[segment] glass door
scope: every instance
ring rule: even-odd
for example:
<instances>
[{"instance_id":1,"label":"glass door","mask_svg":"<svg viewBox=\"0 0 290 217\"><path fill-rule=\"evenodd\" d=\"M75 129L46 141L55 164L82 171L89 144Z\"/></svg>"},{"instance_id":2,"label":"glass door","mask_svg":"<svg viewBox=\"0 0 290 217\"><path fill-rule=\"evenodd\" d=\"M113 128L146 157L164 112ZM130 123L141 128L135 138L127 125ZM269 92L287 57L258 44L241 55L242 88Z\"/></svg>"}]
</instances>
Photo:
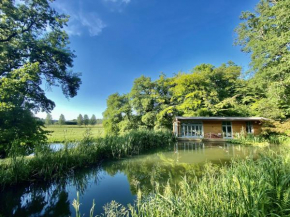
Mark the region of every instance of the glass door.
<instances>
[{"instance_id":1,"label":"glass door","mask_svg":"<svg viewBox=\"0 0 290 217\"><path fill-rule=\"evenodd\" d=\"M222 122L223 137L226 138L232 138L232 123L230 122Z\"/></svg>"},{"instance_id":2,"label":"glass door","mask_svg":"<svg viewBox=\"0 0 290 217\"><path fill-rule=\"evenodd\" d=\"M183 124L181 125L182 131L181 133L182 137L197 137L199 138L203 136L203 132L202 125L201 123L196 123L198 124Z\"/></svg>"}]
</instances>

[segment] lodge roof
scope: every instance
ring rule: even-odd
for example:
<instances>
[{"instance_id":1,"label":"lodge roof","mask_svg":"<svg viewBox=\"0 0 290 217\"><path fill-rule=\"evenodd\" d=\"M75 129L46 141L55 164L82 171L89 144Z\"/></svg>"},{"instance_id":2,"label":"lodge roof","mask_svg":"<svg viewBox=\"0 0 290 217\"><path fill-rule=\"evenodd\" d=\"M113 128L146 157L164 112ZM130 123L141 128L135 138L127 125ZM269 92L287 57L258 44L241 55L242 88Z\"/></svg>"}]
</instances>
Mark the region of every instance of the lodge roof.
<instances>
[{"instance_id":1,"label":"lodge roof","mask_svg":"<svg viewBox=\"0 0 290 217\"><path fill-rule=\"evenodd\" d=\"M261 117L187 117L177 116L176 115L175 120L212 120L229 121L262 121L269 120L269 119Z\"/></svg>"}]
</instances>

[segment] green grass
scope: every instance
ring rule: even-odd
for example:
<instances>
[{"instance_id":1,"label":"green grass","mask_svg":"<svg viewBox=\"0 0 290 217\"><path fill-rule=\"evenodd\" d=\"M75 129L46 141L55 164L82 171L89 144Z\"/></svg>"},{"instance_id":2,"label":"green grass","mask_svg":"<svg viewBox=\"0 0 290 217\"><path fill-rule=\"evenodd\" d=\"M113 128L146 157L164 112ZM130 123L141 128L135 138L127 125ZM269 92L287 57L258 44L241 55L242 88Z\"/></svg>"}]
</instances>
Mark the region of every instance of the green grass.
<instances>
[{"instance_id":1,"label":"green grass","mask_svg":"<svg viewBox=\"0 0 290 217\"><path fill-rule=\"evenodd\" d=\"M90 125L86 126L82 125L83 126L73 125L49 125L45 127L45 130L51 131L50 135L48 137L48 142L50 143L65 142L69 142L80 141L84 136L85 131L86 133L86 129L91 129L91 133L93 138L95 139L103 136L104 135L104 131L103 126L101 124L92 126Z\"/></svg>"},{"instance_id":2,"label":"green grass","mask_svg":"<svg viewBox=\"0 0 290 217\"><path fill-rule=\"evenodd\" d=\"M134 217L141 216L156 216L163 217L180 216L178 217L203 216L213 217L228 216L290 216L290 149L288 148L279 153L269 152L264 154L257 160L250 158L243 160L232 161L230 166L217 167L209 163L205 167L202 176L197 176L189 181L186 177L176 186L165 185L161 193L159 184L155 183L155 191L150 195L144 195L139 189L136 202L132 205L123 206L114 201L105 206L103 216L130 216ZM80 209L76 212L77 215Z\"/></svg>"}]
</instances>

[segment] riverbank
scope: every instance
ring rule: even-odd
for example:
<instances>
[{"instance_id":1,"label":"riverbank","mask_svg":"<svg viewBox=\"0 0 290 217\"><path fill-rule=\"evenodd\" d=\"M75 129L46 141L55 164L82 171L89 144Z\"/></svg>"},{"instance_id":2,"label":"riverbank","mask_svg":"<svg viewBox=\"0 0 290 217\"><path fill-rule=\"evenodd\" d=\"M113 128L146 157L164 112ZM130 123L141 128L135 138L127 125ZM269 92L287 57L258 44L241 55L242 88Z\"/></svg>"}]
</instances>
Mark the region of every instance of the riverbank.
<instances>
[{"instance_id":1,"label":"riverbank","mask_svg":"<svg viewBox=\"0 0 290 217\"><path fill-rule=\"evenodd\" d=\"M229 166L218 167L209 163L203 168L203 175L189 180L186 176L174 189L168 183L161 192L159 183L155 181L155 192L149 195L143 194L142 190L138 190L136 202L133 205L123 206L114 201L104 207L104 216L169 216L253 216L289 216L290 212L289 208L290 204L290 160L289 147L286 147L277 152L270 151L261 155L258 159L249 158L241 160L233 160ZM75 200L73 204L76 209L76 216L80 215L79 209L80 205L79 201Z\"/></svg>"},{"instance_id":2,"label":"riverbank","mask_svg":"<svg viewBox=\"0 0 290 217\"><path fill-rule=\"evenodd\" d=\"M175 138L170 131L154 131L144 130L132 131L120 136L107 136L97 139L93 138L90 130L87 130L82 140L76 144L74 148L70 148L70 143L66 143L63 150L55 151L51 150L46 144L35 148L35 155L32 157L16 156L0 161L0 186L11 185L23 182L32 182L40 180L46 180L55 179L67 176L76 169L98 163L104 159L114 159L138 154L154 148L167 146L172 144L175 142Z\"/></svg>"}]
</instances>

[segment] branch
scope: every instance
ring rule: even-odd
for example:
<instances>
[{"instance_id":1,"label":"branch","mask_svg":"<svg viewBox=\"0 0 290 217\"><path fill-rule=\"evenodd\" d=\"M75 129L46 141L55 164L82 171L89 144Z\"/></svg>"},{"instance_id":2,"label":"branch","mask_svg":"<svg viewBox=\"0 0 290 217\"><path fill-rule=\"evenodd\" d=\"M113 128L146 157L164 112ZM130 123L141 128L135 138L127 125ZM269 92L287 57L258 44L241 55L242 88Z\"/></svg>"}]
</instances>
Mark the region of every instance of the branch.
<instances>
[{"instance_id":1,"label":"branch","mask_svg":"<svg viewBox=\"0 0 290 217\"><path fill-rule=\"evenodd\" d=\"M9 36L5 39L0 39L0 42L6 42L10 41L13 37L16 37L19 33L15 32ZM30 30L35 23L35 21L32 21L29 26L25 29L22 29L20 33L20 34L22 34Z\"/></svg>"}]
</instances>

